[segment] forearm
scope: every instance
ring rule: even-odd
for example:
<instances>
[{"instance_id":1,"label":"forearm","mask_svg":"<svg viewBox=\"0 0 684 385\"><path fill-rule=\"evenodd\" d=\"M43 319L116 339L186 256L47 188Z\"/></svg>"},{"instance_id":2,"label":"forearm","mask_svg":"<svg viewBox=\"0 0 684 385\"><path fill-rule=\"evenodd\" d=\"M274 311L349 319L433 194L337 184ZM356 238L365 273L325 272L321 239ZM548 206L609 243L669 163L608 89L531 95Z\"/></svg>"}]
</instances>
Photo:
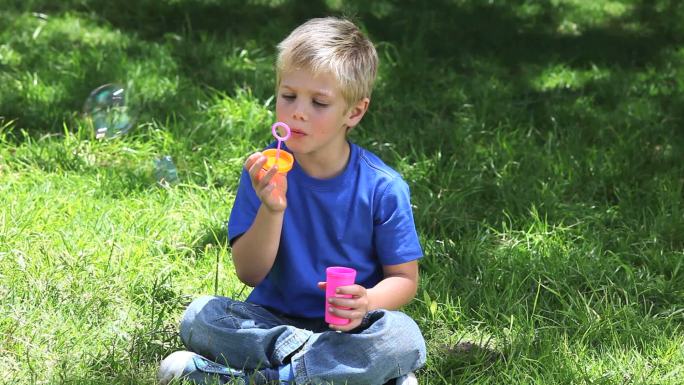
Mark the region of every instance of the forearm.
<instances>
[{"instance_id":1,"label":"forearm","mask_svg":"<svg viewBox=\"0 0 684 385\"><path fill-rule=\"evenodd\" d=\"M386 277L375 286L367 291L369 306L369 310L374 310L379 309L396 310L408 303L414 298L417 290L418 282L418 276L402 275L395 275Z\"/></svg>"},{"instance_id":2,"label":"forearm","mask_svg":"<svg viewBox=\"0 0 684 385\"><path fill-rule=\"evenodd\" d=\"M238 278L246 284L253 287L263 280L272 267L275 260L280 240L283 222L284 212L272 212L262 205L259 209L252 225L244 234L233 243L232 248L232 256Z\"/></svg>"}]
</instances>

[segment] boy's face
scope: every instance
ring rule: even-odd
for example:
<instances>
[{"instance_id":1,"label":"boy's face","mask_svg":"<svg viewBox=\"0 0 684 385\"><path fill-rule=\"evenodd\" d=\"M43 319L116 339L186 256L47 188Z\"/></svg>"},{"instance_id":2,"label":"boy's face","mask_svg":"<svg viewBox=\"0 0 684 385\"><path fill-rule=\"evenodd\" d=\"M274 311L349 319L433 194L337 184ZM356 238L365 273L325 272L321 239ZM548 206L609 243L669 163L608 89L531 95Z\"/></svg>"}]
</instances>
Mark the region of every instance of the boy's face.
<instances>
[{"instance_id":1,"label":"boy's face","mask_svg":"<svg viewBox=\"0 0 684 385\"><path fill-rule=\"evenodd\" d=\"M297 155L338 154L340 150L345 149L347 128L356 125L363 115L368 105L368 99L364 99L359 108L359 104L350 108L346 102L334 77L329 74L313 75L310 71L302 69L281 73L281 80L277 91L276 112L277 120L284 122L291 128L291 136L287 143L288 148Z\"/></svg>"}]
</instances>

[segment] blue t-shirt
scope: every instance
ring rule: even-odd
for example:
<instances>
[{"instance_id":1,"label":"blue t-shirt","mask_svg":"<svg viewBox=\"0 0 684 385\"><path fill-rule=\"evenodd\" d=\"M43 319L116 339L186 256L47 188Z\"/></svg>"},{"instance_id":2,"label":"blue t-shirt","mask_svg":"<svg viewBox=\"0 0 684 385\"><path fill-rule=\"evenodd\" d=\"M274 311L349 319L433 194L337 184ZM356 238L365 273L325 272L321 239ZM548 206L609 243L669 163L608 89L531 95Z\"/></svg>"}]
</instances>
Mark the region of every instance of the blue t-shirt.
<instances>
[{"instance_id":1,"label":"blue t-shirt","mask_svg":"<svg viewBox=\"0 0 684 385\"><path fill-rule=\"evenodd\" d=\"M323 317L325 307L324 292L317 287L317 282L325 280L325 269L330 266L354 267L357 271L356 283L368 288L375 286L383 277L382 266L405 263L423 257L414 223L408 186L401 176L369 151L350 143L350 158L343 172L330 179L316 179L306 174L296 162L288 174L287 207L278 252L272 269L250 294L247 301L272 308L280 312L294 316L312 318ZM251 227L261 203L253 188L247 171L243 169L237 193L228 224L228 234L231 243Z\"/></svg>"}]
</instances>

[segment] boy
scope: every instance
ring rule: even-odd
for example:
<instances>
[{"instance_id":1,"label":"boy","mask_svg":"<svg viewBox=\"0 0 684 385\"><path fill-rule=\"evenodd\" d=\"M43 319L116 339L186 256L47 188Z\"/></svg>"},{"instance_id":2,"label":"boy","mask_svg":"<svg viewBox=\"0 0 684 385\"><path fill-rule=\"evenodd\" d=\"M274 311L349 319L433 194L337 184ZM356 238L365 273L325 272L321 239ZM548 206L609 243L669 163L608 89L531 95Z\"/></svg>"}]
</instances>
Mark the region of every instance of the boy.
<instances>
[{"instance_id":1,"label":"boy","mask_svg":"<svg viewBox=\"0 0 684 385\"><path fill-rule=\"evenodd\" d=\"M335 18L311 19L297 28L278 46L276 119L291 126L291 136L284 148L294 155L295 163L288 175L278 174L276 167L262 171L266 158L258 151L246 160L228 227L233 259L239 280L254 288L245 303L222 297L201 297L190 304L181 323L180 337L191 352L175 352L161 363L159 376L162 384L174 377L182 377L197 383L261 383L381 385L395 378L402 384L416 383L412 372L424 364L426 356L425 343L416 323L403 313L395 311L415 297L418 281L418 260L422 255L411 210L408 186L397 173L371 153L349 142L346 134L361 120L368 108L378 60L374 46L350 21ZM337 294L351 294L352 298L336 298L324 303L325 269L330 266L347 266L357 270L356 284L339 288ZM327 325L323 319L325 310L351 321L346 326Z\"/></svg>"}]
</instances>

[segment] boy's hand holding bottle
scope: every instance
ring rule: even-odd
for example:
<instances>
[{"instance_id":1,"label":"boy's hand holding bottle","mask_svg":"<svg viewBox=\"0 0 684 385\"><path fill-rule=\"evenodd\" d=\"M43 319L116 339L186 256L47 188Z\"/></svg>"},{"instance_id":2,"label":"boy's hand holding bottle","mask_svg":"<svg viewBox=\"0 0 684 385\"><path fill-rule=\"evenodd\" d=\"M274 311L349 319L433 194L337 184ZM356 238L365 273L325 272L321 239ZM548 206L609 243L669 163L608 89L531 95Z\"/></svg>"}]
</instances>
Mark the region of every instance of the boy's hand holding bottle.
<instances>
[{"instance_id":1,"label":"boy's hand holding bottle","mask_svg":"<svg viewBox=\"0 0 684 385\"><path fill-rule=\"evenodd\" d=\"M267 171L264 171L263 168L268 158L260 152L256 152L248 157L245 163L245 167L249 174L253 188L264 206L271 212L276 213L283 212L287 206L286 196L287 186L287 181L286 174L279 173L276 164Z\"/></svg>"},{"instance_id":2,"label":"boy's hand holding bottle","mask_svg":"<svg viewBox=\"0 0 684 385\"><path fill-rule=\"evenodd\" d=\"M342 295L351 295L351 298L330 298L327 303L328 311L338 317L349 319L349 323L345 325L338 325L330 324L330 329L346 332L352 330L361 325L364 317L370 311L371 307L366 288L357 284L352 285L341 286L336 289L336 293ZM326 290L326 282L318 282L319 289Z\"/></svg>"}]
</instances>

